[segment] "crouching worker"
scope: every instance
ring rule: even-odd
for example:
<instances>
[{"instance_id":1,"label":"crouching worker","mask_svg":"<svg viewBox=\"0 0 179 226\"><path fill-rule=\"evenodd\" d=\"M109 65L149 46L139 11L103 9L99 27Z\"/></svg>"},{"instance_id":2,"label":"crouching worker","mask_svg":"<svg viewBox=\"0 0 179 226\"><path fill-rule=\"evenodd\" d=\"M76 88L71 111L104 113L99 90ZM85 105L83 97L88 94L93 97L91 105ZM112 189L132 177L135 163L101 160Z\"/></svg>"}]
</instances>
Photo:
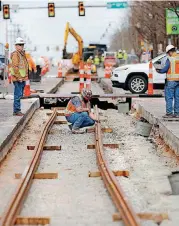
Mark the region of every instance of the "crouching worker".
<instances>
[{"instance_id":1,"label":"crouching worker","mask_svg":"<svg viewBox=\"0 0 179 226\"><path fill-rule=\"evenodd\" d=\"M78 134L85 133L85 130L80 129L82 128L94 125L96 120L95 115L91 112L90 101L90 100L92 96L92 91L87 89L83 89L80 96L76 96L71 99L70 100L67 105L65 115L68 122L71 123L69 126L72 131L72 133Z\"/></svg>"}]
</instances>

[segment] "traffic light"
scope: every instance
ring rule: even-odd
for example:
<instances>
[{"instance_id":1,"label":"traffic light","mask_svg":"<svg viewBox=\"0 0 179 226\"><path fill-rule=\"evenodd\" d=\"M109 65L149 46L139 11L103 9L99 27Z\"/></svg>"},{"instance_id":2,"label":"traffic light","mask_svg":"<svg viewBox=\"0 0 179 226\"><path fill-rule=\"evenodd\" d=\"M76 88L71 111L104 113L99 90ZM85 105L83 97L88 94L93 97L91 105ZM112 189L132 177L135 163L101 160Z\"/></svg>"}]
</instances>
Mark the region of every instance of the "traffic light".
<instances>
[{"instance_id":1,"label":"traffic light","mask_svg":"<svg viewBox=\"0 0 179 226\"><path fill-rule=\"evenodd\" d=\"M48 3L48 16L51 17L55 17L55 4L53 3Z\"/></svg>"},{"instance_id":2,"label":"traffic light","mask_svg":"<svg viewBox=\"0 0 179 226\"><path fill-rule=\"evenodd\" d=\"M5 4L4 6L3 4L3 18L6 19L10 19L10 9L9 4Z\"/></svg>"},{"instance_id":3,"label":"traffic light","mask_svg":"<svg viewBox=\"0 0 179 226\"><path fill-rule=\"evenodd\" d=\"M85 10L84 5L82 1L81 0L78 4L79 12L79 16L85 16Z\"/></svg>"}]
</instances>

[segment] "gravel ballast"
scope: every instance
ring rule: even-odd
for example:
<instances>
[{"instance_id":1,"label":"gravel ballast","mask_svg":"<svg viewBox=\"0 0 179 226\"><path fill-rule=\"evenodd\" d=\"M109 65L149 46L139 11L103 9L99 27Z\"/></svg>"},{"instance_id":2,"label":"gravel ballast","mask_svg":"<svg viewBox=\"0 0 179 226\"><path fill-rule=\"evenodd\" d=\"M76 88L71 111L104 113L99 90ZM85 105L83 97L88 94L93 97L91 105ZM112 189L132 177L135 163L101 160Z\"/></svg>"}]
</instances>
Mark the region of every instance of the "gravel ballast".
<instances>
[{"instance_id":1,"label":"gravel ballast","mask_svg":"<svg viewBox=\"0 0 179 226\"><path fill-rule=\"evenodd\" d=\"M107 191L104 186L101 178L88 178L88 171L98 171L96 163L96 158L95 151L86 149L88 144L94 144L94 133L82 134L72 134L67 125L54 125L52 128L47 140L46 145L62 145L62 151L44 151L40 165L37 172L58 173L58 179L48 180L34 180L31 188L20 215L23 216L39 216L50 217L52 226L66 225L65 226L91 225L100 226L123 225L123 222L112 222L112 215L116 210ZM103 127L107 126L113 129L113 133L104 133L103 143L119 143L119 149L113 149L105 148L105 155L112 170L129 170L130 174L130 178L121 177L117 177L118 180L133 208L138 213L145 212L164 213L168 213L171 219L168 225L173 226L176 219L176 214L179 210L177 203L177 196L174 200L169 182L168 177L175 168L172 168L169 163L166 164L165 157L158 154L154 145L149 139L136 135L135 130L135 120L132 116L120 114L115 110L109 110L105 111L101 111L108 120L102 123ZM0 199L5 201L0 205L0 210L3 210L7 201L17 185L17 181L13 179L14 172L22 172L32 155L33 151L27 152L26 147L30 142L33 143L38 135L43 123L47 118L46 114L50 110L38 110L32 120L34 128L29 135L29 127L24 131L15 148L16 151L9 155L7 160L3 164L0 173ZM68 93L78 91L78 83L66 82L59 90L60 93ZM103 92L95 82L92 87L93 94L98 94ZM158 226L153 221L142 221L141 226ZM167 226L168 221L164 221L161 225ZM64 120L64 117L59 116L58 120ZM4 189L11 188L10 191ZM30 141L27 138L32 137ZM176 205L172 204L176 201Z\"/></svg>"}]
</instances>

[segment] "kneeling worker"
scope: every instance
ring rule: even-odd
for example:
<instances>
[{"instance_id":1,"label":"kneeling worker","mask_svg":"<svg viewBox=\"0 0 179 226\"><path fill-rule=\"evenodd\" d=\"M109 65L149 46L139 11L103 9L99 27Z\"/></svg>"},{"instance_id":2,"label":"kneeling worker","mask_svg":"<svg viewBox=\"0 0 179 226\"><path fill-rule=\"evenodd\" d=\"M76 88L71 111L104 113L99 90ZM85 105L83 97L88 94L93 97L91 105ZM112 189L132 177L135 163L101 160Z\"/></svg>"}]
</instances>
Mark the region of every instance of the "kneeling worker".
<instances>
[{"instance_id":1,"label":"kneeling worker","mask_svg":"<svg viewBox=\"0 0 179 226\"><path fill-rule=\"evenodd\" d=\"M79 134L86 132L84 130L80 130L80 128L82 128L94 125L95 123L95 121L97 121L95 116L90 110L90 100L92 96L92 91L84 88L82 91L80 96L73 97L68 103L65 114L67 121L72 124L70 125L69 126L72 131L72 133Z\"/></svg>"}]
</instances>

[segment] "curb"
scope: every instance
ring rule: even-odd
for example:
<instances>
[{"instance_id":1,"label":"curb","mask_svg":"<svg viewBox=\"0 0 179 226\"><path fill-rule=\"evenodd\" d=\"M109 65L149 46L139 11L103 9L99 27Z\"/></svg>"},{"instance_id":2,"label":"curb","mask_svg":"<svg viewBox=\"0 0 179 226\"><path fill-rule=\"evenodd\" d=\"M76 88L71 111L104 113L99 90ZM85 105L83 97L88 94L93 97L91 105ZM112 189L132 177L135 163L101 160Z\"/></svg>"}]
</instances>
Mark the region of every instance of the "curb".
<instances>
[{"instance_id":1,"label":"curb","mask_svg":"<svg viewBox=\"0 0 179 226\"><path fill-rule=\"evenodd\" d=\"M19 121L12 130L7 136L5 140L4 140L0 146L0 163L4 160L7 155L11 150L13 148L14 144L18 138L28 122L31 118L36 110L40 107L40 104L39 99L36 99L36 100L30 107L26 112L25 114ZM60 86L64 84L64 79L62 79L51 89L46 93L55 93L58 89Z\"/></svg>"},{"instance_id":2,"label":"curb","mask_svg":"<svg viewBox=\"0 0 179 226\"><path fill-rule=\"evenodd\" d=\"M56 92L60 86L64 84L64 77L62 80L55 85L55 87L54 87L47 92L47 94L53 93L57 93Z\"/></svg>"},{"instance_id":3,"label":"curb","mask_svg":"<svg viewBox=\"0 0 179 226\"><path fill-rule=\"evenodd\" d=\"M6 156L10 151L13 147L15 142L20 135L27 123L33 115L36 110L37 109L38 109L40 105L39 104L39 100L37 99L30 107L26 112L25 114L19 121L13 129L0 146L0 164L3 161Z\"/></svg>"},{"instance_id":4,"label":"curb","mask_svg":"<svg viewBox=\"0 0 179 226\"><path fill-rule=\"evenodd\" d=\"M178 157L179 155L179 137L176 136L173 132L173 131L168 128L166 123L163 121L159 119L161 118L156 118L152 113L148 111L139 103L138 102L137 112L151 124L156 125L159 127L159 133L162 138L165 142L174 152Z\"/></svg>"}]
</instances>

